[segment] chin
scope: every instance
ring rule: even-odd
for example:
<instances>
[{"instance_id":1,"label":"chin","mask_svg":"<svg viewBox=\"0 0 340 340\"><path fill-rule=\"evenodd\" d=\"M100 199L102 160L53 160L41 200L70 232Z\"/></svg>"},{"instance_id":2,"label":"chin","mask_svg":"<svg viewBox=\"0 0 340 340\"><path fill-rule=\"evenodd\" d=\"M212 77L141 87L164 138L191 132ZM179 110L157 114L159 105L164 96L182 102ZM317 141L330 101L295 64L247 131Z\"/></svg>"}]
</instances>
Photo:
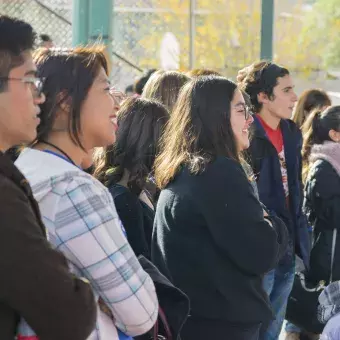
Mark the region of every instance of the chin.
<instances>
[{"instance_id":1,"label":"chin","mask_svg":"<svg viewBox=\"0 0 340 340\"><path fill-rule=\"evenodd\" d=\"M285 119L291 119L292 117L293 112L289 112L291 111L287 112L286 114L279 115L281 116L278 118Z\"/></svg>"},{"instance_id":2,"label":"chin","mask_svg":"<svg viewBox=\"0 0 340 340\"><path fill-rule=\"evenodd\" d=\"M33 142L37 137L37 134L35 130L34 133L30 134L32 135L26 136L23 138L22 139L21 143L24 144L29 144ZM18 144L20 144L19 142Z\"/></svg>"},{"instance_id":3,"label":"chin","mask_svg":"<svg viewBox=\"0 0 340 340\"><path fill-rule=\"evenodd\" d=\"M250 144L249 140L246 141L248 142L243 142L241 146L241 151L243 151L249 148Z\"/></svg>"},{"instance_id":4,"label":"chin","mask_svg":"<svg viewBox=\"0 0 340 340\"><path fill-rule=\"evenodd\" d=\"M105 141L103 140L102 144L103 148L104 146L108 146L114 144L116 140L116 136L114 135L115 136L110 136L110 137L105 139Z\"/></svg>"}]
</instances>

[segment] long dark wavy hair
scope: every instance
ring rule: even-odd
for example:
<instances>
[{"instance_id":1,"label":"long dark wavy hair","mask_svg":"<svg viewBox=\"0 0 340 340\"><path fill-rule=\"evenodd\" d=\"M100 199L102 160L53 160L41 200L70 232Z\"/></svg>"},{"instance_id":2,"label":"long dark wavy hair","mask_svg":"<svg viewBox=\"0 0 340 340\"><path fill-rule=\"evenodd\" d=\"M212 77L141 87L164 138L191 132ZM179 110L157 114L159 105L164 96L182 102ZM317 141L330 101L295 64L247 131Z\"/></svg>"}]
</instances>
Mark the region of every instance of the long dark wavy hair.
<instances>
[{"instance_id":1,"label":"long dark wavy hair","mask_svg":"<svg viewBox=\"0 0 340 340\"><path fill-rule=\"evenodd\" d=\"M231 112L231 105L237 86L235 83L223 77L217 76L202 76L192 80L183 87L174 110L165 131L162 141L162 150L155 163L155 176L158 187L162 189L174 178L184 164L192 174L197 174L204 170L205 166L212 161L218 156L225 156L240 162L240 156L237 150L235 137L232 129L230 120Z\"/></svg>"},{"instance_id":2,"label":"long dark wavy hair","mask_svg":"<svg viewBox=\"0 0 340 340\"><path fill-rule=\"evenodd\" d=\"M159 102L152 100L140 98L130 98L124 102L118 113L118 129L116 135L116 141L112 146L102 149L95 157L95 165L94 176L106 186L114 185L122 180L125 171L129 173L127 184L130 191L139 195L144 188L148 177L152 170L158 149L159 142L165 126L169 118L169 114L166 108Z\"/></svg>"}]
</instances>

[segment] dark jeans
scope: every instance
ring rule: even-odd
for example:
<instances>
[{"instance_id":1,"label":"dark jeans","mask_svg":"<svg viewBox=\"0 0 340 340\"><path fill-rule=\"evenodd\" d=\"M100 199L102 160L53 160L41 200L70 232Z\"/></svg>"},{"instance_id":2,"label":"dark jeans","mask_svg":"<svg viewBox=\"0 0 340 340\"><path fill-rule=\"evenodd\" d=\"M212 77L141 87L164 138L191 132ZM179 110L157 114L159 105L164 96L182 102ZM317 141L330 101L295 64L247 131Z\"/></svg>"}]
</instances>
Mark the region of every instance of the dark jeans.
<instances>
[{"instance_id":1,"label":"dark jeans","mask_svg":"<svg viewBox=\"0 0 340 340\"><path fill-rule=\"evenodd\" d=\"M189 317L181 333L181 340L250 340L258 340L261 324L253 324L231 323L224 320L214 320L202 318Z\"/></svg>"}]
</instances>

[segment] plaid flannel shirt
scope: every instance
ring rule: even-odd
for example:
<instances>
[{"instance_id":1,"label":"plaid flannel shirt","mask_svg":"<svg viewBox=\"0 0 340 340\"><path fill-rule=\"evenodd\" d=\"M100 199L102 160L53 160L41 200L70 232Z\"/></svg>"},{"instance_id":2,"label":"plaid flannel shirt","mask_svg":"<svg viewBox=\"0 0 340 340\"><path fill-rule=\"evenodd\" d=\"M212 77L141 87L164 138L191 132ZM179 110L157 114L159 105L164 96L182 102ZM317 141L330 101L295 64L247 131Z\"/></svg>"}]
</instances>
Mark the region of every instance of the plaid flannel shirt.
<instances>
[{"instance_id":1,"label":"plaid flannel shirt","mask_svg":"<svg viewBox=\"0 0 340 340\"><path fill-rule=\"evenodd\" d=\"M69 261L71 270L78 276L86 278L91 284L95 293L100 296L112 312L117 328L129 335L133 336L142 334L151 329L157 318L158 312L158 303L154 285L148 274L143 270L138 261L124 234L124 229L117 214L112 197L106 188L98 181L66 161L55 156L37 150L28 150L19 157L16 164L30 182L35 197L38 201L44 222L48 231L50 242L65 255ZM89 339L120 339L114 327L113 322L104 314L99 311L96 329ZM22 323L20 331L30 335L26 325ZM38 181L40 171L42 180Z\"/></svg>"}]
</instances>

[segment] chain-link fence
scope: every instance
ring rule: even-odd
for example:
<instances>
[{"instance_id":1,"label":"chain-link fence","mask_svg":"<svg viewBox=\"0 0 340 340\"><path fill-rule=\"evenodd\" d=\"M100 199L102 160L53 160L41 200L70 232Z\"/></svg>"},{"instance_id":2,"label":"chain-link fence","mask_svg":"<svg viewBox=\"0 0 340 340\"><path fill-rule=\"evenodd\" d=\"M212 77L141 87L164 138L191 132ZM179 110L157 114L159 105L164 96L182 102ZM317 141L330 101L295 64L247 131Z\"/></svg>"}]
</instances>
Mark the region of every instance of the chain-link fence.
<instances>
[{"instance_id":1,"label":"chain-link fence","mask_svg":"<svg viewBox=\"0 0 340 340\"><path fill-rule=\"evenodd\" d=\"M57 46L70 46L72 42L71 15L71 1L65 0L42 1L28 0L0 0L0 13L19 18L30 23L38 34L46 34L50 35Z\"/></svg>"},{"instance_id":2,"label":"chain-link fence","mask_svg":"<svg viewBox=\"0 0 340 340\"><path fill-rule=\"evenodd\" d=\"M237 69L258 59L260 52L260 36L261 0L114 0L113 17L113 81L121 89L135 81L145 69L159 68L168 63L175 64L180 70L187 70L191 67L199 68L203 67L217 70L228 76L234 76ZM72 0L0 0L1 12L24 20L32 24L38 34L44 33L50 35L57 46L72 46ZM292 68L299 68L302 64L306 64L305 51L301 51L297 34L302 30L303 0L275 0L275 59ZM313 64L318 64L320 60L313 60Z\"/></svg>"},{"instance_id":3,"label":"chain-link fence","mask_svg":"<svg viewBox=\"0 0 340 340\"><path fill-rule=\"evenodd\" d=\"M114 50L135 63L142 69L158 68L172 62L182 70L187 70L191 67L198 68L202 67L214 69L228 74L238 67L242 66L259 57L260 6L261 0L217 0L213 1L205 0L198 0L194 1L184 0L116 0L114 12ZM126 68L122 64L122 69Z\"/></svg>"}]
</instances>

